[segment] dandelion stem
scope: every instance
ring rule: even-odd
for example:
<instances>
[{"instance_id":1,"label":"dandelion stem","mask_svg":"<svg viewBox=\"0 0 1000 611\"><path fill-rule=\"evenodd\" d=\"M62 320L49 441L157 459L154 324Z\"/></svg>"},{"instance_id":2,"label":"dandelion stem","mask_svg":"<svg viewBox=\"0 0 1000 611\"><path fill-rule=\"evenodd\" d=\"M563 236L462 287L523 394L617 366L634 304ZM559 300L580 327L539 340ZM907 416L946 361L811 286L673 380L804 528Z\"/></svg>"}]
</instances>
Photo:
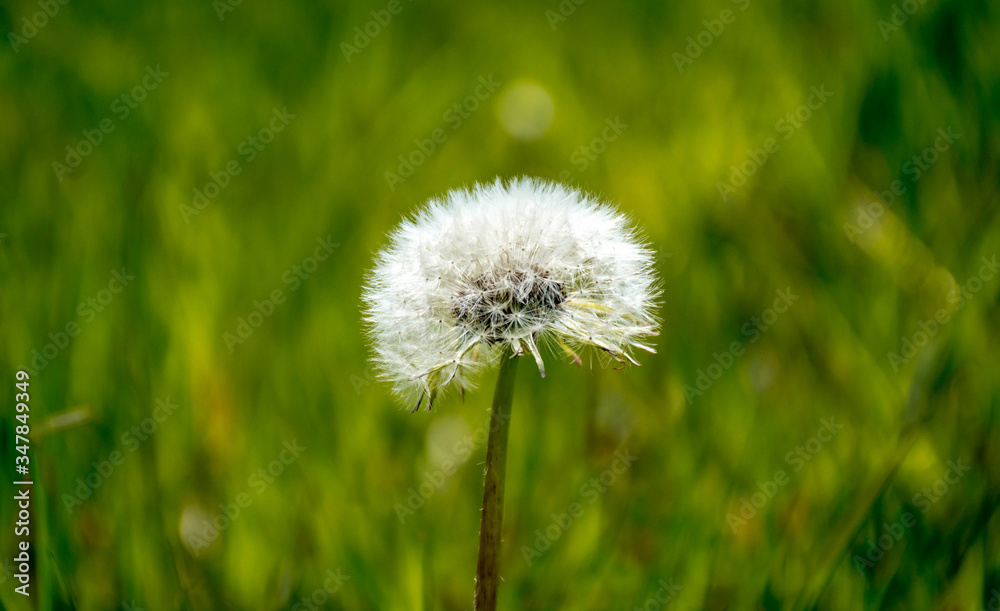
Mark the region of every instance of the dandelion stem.
<instances>
[{"instance_id":1,"label":"dandelion stem","mask_svg":"<svg viewBox=\"0 0 1000 611\"><path fill-rule=\"evenodd\" d=\"M515 377L518 360L505 353L501 366L494 395L487 451L478 559L476 576L475 611L492 611L496 609L503 517L507 446Z\"/></svg>"}]
</instances>

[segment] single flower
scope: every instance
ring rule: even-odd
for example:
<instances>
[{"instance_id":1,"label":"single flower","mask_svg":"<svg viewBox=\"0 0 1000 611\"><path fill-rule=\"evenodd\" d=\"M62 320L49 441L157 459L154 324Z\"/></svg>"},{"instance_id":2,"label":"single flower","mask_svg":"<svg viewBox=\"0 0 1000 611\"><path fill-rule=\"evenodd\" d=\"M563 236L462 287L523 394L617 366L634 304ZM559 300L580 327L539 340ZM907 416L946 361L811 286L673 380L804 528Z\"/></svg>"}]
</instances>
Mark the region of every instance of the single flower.
<instances>
[{"instance_id":1,"label":"single flower","mask_svg":"<svg viewBox=\"0 0 1000 611\"><path fill-rule=\"evenodd\" d=\"M364 289L365 314L377 369L401 397L416 402L415 411L425 398L429 409L440 392L452 386L464 392L471 384L473 374L506 353L516 356L530 352L544 378L543 352L547 347L580 363L580 347L594 346L619 361L637 363L632 355L636 348L654 353L646 338L657 334L658 323L654 313L659 292L653 270L654 252L640 240L630 221L613 207L567 186L537 179L521 178L452 191L428 204L392 232L389 244L379 252Z\"/></svg>"}]
</instances>

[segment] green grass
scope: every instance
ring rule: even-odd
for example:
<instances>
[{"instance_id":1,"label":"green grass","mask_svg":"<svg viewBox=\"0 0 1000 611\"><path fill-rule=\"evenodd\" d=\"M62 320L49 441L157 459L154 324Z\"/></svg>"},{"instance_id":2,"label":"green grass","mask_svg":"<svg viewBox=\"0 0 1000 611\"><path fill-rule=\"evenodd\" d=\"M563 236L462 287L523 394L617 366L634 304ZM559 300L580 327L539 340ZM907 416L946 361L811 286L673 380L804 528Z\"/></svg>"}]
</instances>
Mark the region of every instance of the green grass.
<instances>
[{"instance_id":1,"label":"green grass","mask_svg":"<svg viewBox=\"0 0 1000 611\"><path fill-rule=\"evenodd\" d=\"M521 368L509 441L501 609L656 609L673 583L668 609L982 609L1000 588L1000 375L1000 275L987 279L960 304L948 296L1000 252L999 14L990 2L928 1L893 31L891 2L585 2L557 22L558 2L489 5L407 1L357 54L343 50L387 4L238 4L221 19L207 2L65 4L25 43L0 51L0 373L5 391L0 423L4 469L14 464L14 372L42 354L46 365L31 378L33 603L44 609L196 609L287 608L348 576L321 608L458 610L472 605L492 372L477 391L410 416L371 375L360 319L360 285L388 230L427 198L475 181L524 174L566 181L619 203L660 252L663 333L642 367L621 370L553 361L545 381ZM499 120L509 91L524 81L538 84L552 101L552 123L536 142L517 141ZM13 479L0 479L0 558L15 555ZM20 32L40 5L16 0L0 9L0 32ZM676 60L725 9L733 17L690 64ZM8 609L29 609L7 571L0 572L0 601ZM104 126L99 143L69 172L68 150ZM857 570L872 541L902 529L881 559ZM115 458L121 462L77 505L68 497ZM874 228L857 211L897 189ZM400 183L400 160L441 139ZM237 508L240 515L213 537L202 525ZM623 473L607 476L618 451L638 457ZM719 189L745 161L752 173L741 186ZM945 320L924 344L918 335L940 309ZM599 141L609 121L626 125L612 142ZM950 460L970 468L944 488ZM796 296L782 313L768 313L786 289ZM269 126L276 129L269 144L248 140ZM923 344L903 363L903 338ZM813 86L833 93L808 108ZM826 419L844 427L815 440ZM913 163L939 140L934 162ZM140 85L141 103L120 100ZM939 128L961 135L945 146ZM134 280L112 283L123 268Z\"/></svg>"}]
</instances>

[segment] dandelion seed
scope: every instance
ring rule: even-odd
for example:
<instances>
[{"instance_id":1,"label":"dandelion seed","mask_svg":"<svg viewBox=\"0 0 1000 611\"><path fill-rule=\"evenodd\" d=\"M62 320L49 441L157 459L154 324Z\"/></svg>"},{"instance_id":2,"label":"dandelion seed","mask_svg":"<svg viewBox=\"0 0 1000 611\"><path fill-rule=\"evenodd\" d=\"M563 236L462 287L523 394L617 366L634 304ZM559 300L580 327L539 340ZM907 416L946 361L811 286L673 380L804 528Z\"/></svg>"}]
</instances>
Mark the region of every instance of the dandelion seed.
<instances>
[{"instance_id":1,"label":"dandelion seed","mask_svg":"<svg viewBox=\"0 0 1000 611\"><path fill-rule=\"evenodd\" d=\"M657 321L653 313L659 295L653 270L654 253L641 242L628 219L614 208L567 186L535 179L522 178L452 191L430 202L412 218L403 222L391 235L389 245L379 253L364 292L365 316L379 372L410 405L431 407L436 397L451 386L465 392L480 369L495 364L501 354L530 354L545 377L544 351L566 356L579 365L581 348L592 345L620 362L638 364L632 353L637 349L653 352L645 338L657 334Z\"/></svg>"}]
</instances>

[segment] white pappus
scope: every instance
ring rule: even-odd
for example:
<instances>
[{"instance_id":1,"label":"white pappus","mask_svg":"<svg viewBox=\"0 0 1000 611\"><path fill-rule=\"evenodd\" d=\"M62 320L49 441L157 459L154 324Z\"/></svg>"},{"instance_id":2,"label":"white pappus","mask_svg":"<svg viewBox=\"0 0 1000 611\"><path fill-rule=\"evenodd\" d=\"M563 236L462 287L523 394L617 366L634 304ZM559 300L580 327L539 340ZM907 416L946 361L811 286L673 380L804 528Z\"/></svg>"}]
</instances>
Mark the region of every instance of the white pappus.
<instances>
[{"instance_id":1,"label":"white pappus","mask_svg":"<svg viewBox=\"0 0 1000 611\"><path fill-rule=\"evenodd\" d=\"M542 347L547 346L580 364L579 347L592 346L607 352L616 360L637 363L631 353L635 348L655 352L645 339L657 334L658 322L654 313L660 293L653 268L654 252L640 240L628 218L614 208L567 186L538 179L518 178L451 191L433 200L391 232L388 245L379 252L363 292L366 322L378 372L402 398L416 402L414 412L425 398L429 409L440 392L452 386L464 391L471 386L471 375L506 353L516 357L530 352L544 378Z\"/></svg>"}]
</instances>

